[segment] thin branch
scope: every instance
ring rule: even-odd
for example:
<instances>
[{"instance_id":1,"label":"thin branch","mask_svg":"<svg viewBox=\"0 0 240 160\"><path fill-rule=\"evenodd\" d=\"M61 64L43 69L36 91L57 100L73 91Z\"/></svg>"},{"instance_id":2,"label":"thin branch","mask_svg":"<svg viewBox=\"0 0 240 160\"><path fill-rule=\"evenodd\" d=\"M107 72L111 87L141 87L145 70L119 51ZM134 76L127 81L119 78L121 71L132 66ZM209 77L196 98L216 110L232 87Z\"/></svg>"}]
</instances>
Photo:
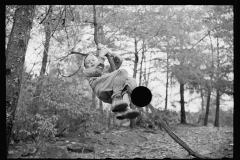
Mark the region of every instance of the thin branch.
<instances>
[{"instance_id":1,"label":"thin branch","mask_svg":"<svg viewBox=\"0 0 240 160\"><path fill-rule=\"evenodd\" d=\"M59 23L62 18L62 16L64 9L59 11L61 12L59 13L60 15L59 19L58 17L58 22L55 28L52 32L52 37L54 35L55 31L56 31L58 26L59 26Z\"/></svg>"},{"instance_id":2,"label":"thin branch","mask_svg":"<svg viewBox=\"0 0 240 160\"><path fill-rule=\"evenodd\" d=\"M72 6L68 5L70 10L70 12L72 16L73 19L72 20L76 19L74 17L73 10L75 9L71 9L71 7Z\"/></svg>"},{"instance_id":3,"label":"thin branch","mask_svg":"<svg viewBox=\"0 0 240 160\"><path fill-rule=\"evenodd\" d=\"M219 28L224 24L220 25L211 29L206 32L208 33L204 35L198 42L194 44L191 48L192 49L199 43L209 35L210 35L211 31L215 30L215 29Z\"/></svg>"},{"instance_id":4,"label":"thin branch","mask_svg":"<svg viewBox=\"0 0 240 160\"><path fill-rule=\"evenodd\" d=\"M159 28L156 34L151 37L146 41L145 46L146 46L149 41L155 37L158 36L159 33L161 29L161 26L159 26ZM170 16L166 19L168 19L174 16L175 14L174 12L173 15ZM138 51L139 53L142 49L142 48Z\"/></svg>"},{"instance_id":5,"label":"thin branch","mask_svg":"<svg viewBox=\"0 0 240 160\"><path fill-rule=\"evenodd\" d=\"M47 17L51 8L52 8L52 5L50 5L48 10L45 16L39 24L42 24Z\"/></svg>"}]
</instances>

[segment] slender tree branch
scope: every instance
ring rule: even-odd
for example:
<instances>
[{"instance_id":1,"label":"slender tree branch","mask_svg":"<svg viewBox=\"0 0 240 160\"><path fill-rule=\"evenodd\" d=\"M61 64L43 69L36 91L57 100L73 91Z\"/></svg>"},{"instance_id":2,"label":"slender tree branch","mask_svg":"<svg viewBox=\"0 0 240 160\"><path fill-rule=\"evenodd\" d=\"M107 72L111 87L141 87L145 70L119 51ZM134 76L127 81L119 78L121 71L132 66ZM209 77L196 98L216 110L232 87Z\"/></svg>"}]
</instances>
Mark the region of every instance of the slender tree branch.
<instances>
[{"instance_id":1,"label":"slender tree branch","mask_svg":"<svg viewBox=\"0 0 240 160\"><path fill-rule=\"evenodd\" d=\"M59 13L60 15L58 19L58 22L55 28L52 32L52 37L54 35L55 31L56 31L58 26L59 26L60 21L62 18L62 14L63 16L64 9L59 11L61 12Z\"/></svg>"},{"instance_id":2,"label":"slender tree branch","mask_svg":"<svg viewBox=\"0 0 240 160\"><path fill-rule=\"evenodd\" d=\"M50 9L51 11L52 5L50 5L48 10L45 16L39 24L42 24L47 17L49 13Z\"/></svg>"}]
</instances>

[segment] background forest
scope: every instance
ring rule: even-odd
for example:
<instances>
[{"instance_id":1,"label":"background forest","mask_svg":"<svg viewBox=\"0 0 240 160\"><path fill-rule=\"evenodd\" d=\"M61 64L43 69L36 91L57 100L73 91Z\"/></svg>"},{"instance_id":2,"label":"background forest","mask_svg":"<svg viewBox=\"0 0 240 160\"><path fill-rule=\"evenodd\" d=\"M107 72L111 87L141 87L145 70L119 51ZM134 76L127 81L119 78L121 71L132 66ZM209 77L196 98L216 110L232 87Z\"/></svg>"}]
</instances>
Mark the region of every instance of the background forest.
<instances>
[{"instance_id":1,"label":"background forest","mask_svg":"<svg viewBox=\"0 0 240 160\"><path fill-rule=\"evenodd\" d=\"M233 104L234 98L233 79L233 6L189 6L162 5L147 6L83 5L50 5L24 6L8 5L5 12L6 40L5 48L6 64L6 105L7 145L30 139L37 143L47 137L58 137L66 133L77 134L83 137L92 132L99 132L123 125L130 125L127 120L121 121L116 120L110 112L110 105L102 102L94 95L83 73L82 63L85 55L94 52L98 54L96 43L101 43L105 45L111 50L121 55L124 60L122 67L126 69L131 77L135 77L139 85L148 87L153 95L152 104L164 121L170 125L179 123L183 124L212 125L216 127L223 126L233 126ZM147 127L152 127L157 124L154 121L154 115L146 108L140 108L141 116L131 122L131 129L138 126Z\"/></svg>"}]
</instances>

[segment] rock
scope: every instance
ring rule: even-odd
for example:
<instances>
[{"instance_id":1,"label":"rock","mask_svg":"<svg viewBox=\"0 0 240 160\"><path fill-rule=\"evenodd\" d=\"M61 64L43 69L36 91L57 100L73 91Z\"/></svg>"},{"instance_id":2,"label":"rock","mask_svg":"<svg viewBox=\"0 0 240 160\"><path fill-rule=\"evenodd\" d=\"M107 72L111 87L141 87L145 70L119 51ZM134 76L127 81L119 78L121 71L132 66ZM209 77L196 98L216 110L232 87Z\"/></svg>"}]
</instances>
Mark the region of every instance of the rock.
<instances>
[{"instance_id":1,"label":"rock","mask_svg":"<svg viewBox=\"0 0 240 160\"><path fill-rule=\"evenodd\" d=\"M52 146L47 146L45 150L44 148L44 151L40 152L40 154L38 156L42 158L55 158L53 159L58 158L70 158L70 156L68 152L66 147L64 146L50 145Z\"/></svg>"},{"instance_id":2,"label":"rock","mask_svg":"<svg viewBox=\"0 0 240 160\"><path fill-rule=\"evenodd\" d=\"M68 151L82 153L89 153L94 152L94 147L89 145L80 143L75 143L77 144L69 144L66 146Z\"/></svg>"}]
</instances>

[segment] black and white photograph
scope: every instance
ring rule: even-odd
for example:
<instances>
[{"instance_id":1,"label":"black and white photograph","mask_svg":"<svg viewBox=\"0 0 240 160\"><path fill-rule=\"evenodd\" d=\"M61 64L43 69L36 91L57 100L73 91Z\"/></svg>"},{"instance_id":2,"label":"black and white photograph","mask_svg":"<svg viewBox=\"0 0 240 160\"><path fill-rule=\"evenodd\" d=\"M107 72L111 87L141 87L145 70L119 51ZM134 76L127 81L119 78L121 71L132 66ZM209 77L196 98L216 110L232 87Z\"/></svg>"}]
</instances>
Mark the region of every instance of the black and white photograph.
<instances>
[{"instance_id":1,"label":"black and white photograph","mask_svg":"<svg viewBox=\"0 0 240 160\"><path fill-rule=\"evenodd\" d=\"M187 5L5 5L5 46L6 78L6 158L63 159L136 159L220 159L224 158L231 159L235 157L234 142L234 18L235 5L192 5Z\"/></svg>"}]
</instances>

